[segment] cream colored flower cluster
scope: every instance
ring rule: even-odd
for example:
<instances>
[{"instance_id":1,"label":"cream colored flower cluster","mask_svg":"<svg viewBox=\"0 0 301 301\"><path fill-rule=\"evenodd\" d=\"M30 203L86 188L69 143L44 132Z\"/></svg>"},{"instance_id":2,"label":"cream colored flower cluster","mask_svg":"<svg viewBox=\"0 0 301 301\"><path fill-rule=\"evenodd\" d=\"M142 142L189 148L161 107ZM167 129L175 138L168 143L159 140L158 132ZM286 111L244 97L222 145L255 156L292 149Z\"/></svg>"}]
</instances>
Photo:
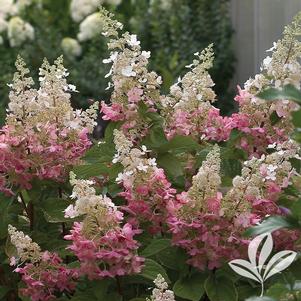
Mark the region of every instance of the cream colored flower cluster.
<instances>
[{"instance_id":1,"label":"cream colored flower cluster","mask_svg":"<svg viewBox=\"0 0 301 301\"><path fill-rule=\"evenodd\" d=\"M213 65L214 56L213 51L213 44L211 44L200 53L195 53L196 59L194 59L192 63L185 68L192 69L185 74L183 78L179 78L176 84L172 85L170 89L170 95L161 98L163 108L167 111L173 111L179 109L190 112L198 108L202 102L211 102L215 101L216 95L212 88L214 85L214 83L208 72L208 71Z\"/></svg>"},{"instance_id":2,"label":"cream colored flower cluster","mask_svg":"<svg viewBox=\"0 0 301 301\"><path fill-rule=\"evenodd\" d=\"M192 185L188 191L189 198L195 202L194 206L198 208L195 209L200 211L204 208L204 200L207 200L209 198L216 197L216 196L221 184L220 168L221 162L220 155L220 151L219 146L215 145L212 151L210 151L202 165L199 169L198 173L192 178Z\"/></svg>"},{"instance_id":3,"label":"cream colored flower cluster","mask_svg":"<svg viewBox=\"0 0 301 301\"><path fill-rule=\"evenodd\" d=\"M17 253L17 258L13 257L14 262L11 263L15 265L19 260L22 263L26 261L30 261L31 263L35 263L40 261L42 256L40 247L37 243L33 242L31 238L27 235L26 235L21 231L17 231L17 230L14 226L10 225L8 225L8 235L9 233L11 243L15 246Z\"/></svg>"},{"instance_id":4,"label":"cream colored flower cluster","mask_svg":"<svg viewBox=\"0 0 301 301\"><path fill-rule=\"evenodd\" d=\"M96 191L93 186L94 182L89 180L76 179L76 175L72 172L70 174L70 182L73 187L71 198L76 200L75 204L69 205L65 210L65 217L74 218L79 216L88 214L93 215L97 215L101 209L106 208L110 211L116 211L117 208L109 197L100 195L96 195Z\"/></svg>"},{"instance_id":5,"label":"cream colored flower cluster","mask_svg":"<svg viewBox=\"0 0 301 301\"><path fill-rule=\"evenodd\" d=\"M258 93L269 87L280 88L288 84L293 84L296 88L300 88L301 74L301 66L299 62L301 55L301 42L297 39L300 35L301 17L301 12L294 18L293 23L285 27L283 38L275 43L271 49L267 50L268 52L272 52L272 56L267 56L263 61L261 69L261 73L256 75L254 79L249 79L245 84L245 90L250 94L251 104L256 105L270 106L265 102L254 96ZM289 111L289 102L282 102L277 105L280 106L286 106ZM276 106L272 105L272 110Z\"/></svg>"},{"instance_id":6,"label":"cream colored flower cluster","mask_svg":"<svg viewBox=\"0 0 301 301\"><path fill-rule=\"evenodd\" d=\"M152 291L151 299L147 298L146 301L175 301L175 296L173 291L169 290L168 289L168 285L167 283L161 274L158 274L155 280L153 281L156 287Z\"/></svg>"},{"instance_id":7,"label":"cream colored flower cluster","mask_svg":"<svg viewBox=\"0 0 301 301\"><path fill-rule=\"evenodd\" d=\"M144 178L146 179L150 176L148 175L153 173L154 169L157 165L155 158L147 158L146 153L147 155L148 149L144 146L140 149L134 147L132 143L128 139L122 132L118 130L114 130L114 141L117 152L113 160L113 164L114 163L120 162L124 168L123 172L118 174L116 181L118 183L124 182L129 184L130 183L135 184L131 182L137 179L141 185ZM136 175L139 174L139 176Z\"/></svg>"},{"instance_id":8,"label":"cream colored flower cluster","mask_svg":"<svg viewBox=\"0 0 301 301\"><path fill-rule=\"evenodd\" d=\"M154 72L148 72L147 68L148 60L150 56L150 52L145 51L141 51L140 43L136 35L132 35L127 32L125 32L120 38L117 32L123 28L121 23L112 19L113 15L109 13L103 8L101 8L100 13L102 24L102 34L105 36L110 38L108 46L111 51L110 58L104 60L104 63L112 63L112 68L107 76L112 76L113 83L115 87L112 98L112 102L128 103L128 99L124 96L124 92L130 91L132 87L144 89L147 94L145 97L154 98L153 96L159 96L158 88L159 88L162 81L161 77Z\"/></svg>"},{"instance_id":9,"label":"cream colored flower cluster","mask_svg":"<svg viewBox=\"0 0 301 301\"><path fill-rule=\"evenodd\" d=\"M271 199L273 193L278 192L287 187L290 183L292 177L298 175L289 160L292 158L300 159L298 154L300 150L297 144L291 140L281 145L278 145L273 153L261 156L261 158L256 158L254 157L245 162L240 176L236 176L233 180L233 186L227 193L223 199L222 205L224 213L229 216L237 215L238 212L247 212L251 207L251 201L255 199Z\"/></svg>"},{"instance_id":10,"label":"cream colored flower cluster","mask_svg":"<svg viewBox=\"0 0 301 301\"><path fill-rule=\"evenodd\" d=\"M46 59L39 71L40 88L38 90L32 87L34 83L31 77L28 76L29 71L26 67L24 61L19 57L16 63L17 71L14 76L9 96L10 100L8 107L7 124L12 125L21 130L26 126L34 128L35 127L39 128L39 124L55 123L63 128L79 130L86 128L91 132L94 127L97 114L97 103L92 106L89 110L85 111L78 110L74 111L70 103L71 92L76 92L76 86L67 83L66 78L69 74L63 65L62 57L59 57L51 66Z\"/></svg>"}]
</instances>

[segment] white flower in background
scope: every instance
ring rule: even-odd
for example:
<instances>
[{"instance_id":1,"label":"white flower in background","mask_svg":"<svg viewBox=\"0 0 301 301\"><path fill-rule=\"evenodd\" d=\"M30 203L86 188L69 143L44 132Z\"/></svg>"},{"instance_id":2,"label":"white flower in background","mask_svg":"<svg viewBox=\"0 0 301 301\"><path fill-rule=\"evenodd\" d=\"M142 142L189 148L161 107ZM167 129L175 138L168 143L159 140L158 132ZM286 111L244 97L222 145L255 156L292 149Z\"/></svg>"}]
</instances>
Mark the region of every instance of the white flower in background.
<instances>
[{"instance_id":1,"label":"white flower in background","mask_svg":"<svg viewBox=\"0 0 301 301\"><path fill-rule=\"evenodd\" d=\"M93 38L101 33L102 22L100 14L97 12L90 15L83 20L80 25L80 31L77 36L79 41L86 41Z\"/></svg>"},{"instance_id":2,"label":"white flower in background","mask_svg":"<svg viewBox=\"0 0 301 301\"><path fill-rule=\"evenodd\" d=\"M103 2L103 0L72 0L71 4L70 5L70 10L72 19L76 22L79 22L83 20L83 19L97 10L98 6L102 4Z\"/></svg>"},{"instance_id":3,"label":"white flower in background","mask_svg":"<svg viewBox=\"0 0 301 301\"><path fill-rule=\"evenodd\" d=\"M9 16L15 15L17 12L17 10L16 5L15 5L13 0L0 0L0 18L5 19Z\"/></svg>"},{"instance_id":4,"label":"white flower in background","mask_svg":"<svg viewBox=\"0 0 301 301\"><path fill-rule=\"evenodd\" d=\"M3 20L0 16L0 33L6 30L8 25L7 21L4 19Z\"/></svg>"},{"instance_id":5,"label":"white flower in background","mask_svg":"<svg viewBox=\"0 0 301 301\"><path fill-rule=\"evenodd\" d=\"M150 3L151 10L154 6L155 5L159 4L159 5L161 9L166 11L171 9L172 5L172 1L170 0L161 0L159 1L151 0Z\"/></svg>"},{"instance_id":6,"label":"white flower in background","mask_svg":"<svg viewBox=\"0 0 301 301\"><path fill-rule=\"evenodd\" d=\"M81 46L77 40L72 38L67 37L63 39L61 43L61 46L65 54L70 57L77 57L81 55L82 51L82 50Z\"/></svg>"},{"instance_id":7,"label":"white flower in background","mask_svg":"<svg viewBox=\"0 0 301 301\"><path fill-rule=\"evenodd\" d=\"M29 40L33 40L34 38L34 28L27 22L26 22L19 17L15 16L10 19L8 25L8 36L11 48L12 47L20 46L24 41Z\"/></svg>"},{"instance_id":8,"label":"white flower in background","mask_svg":"<svg viewBox=\"0 0 301 301\"><path fill-rule=\"evenodd\" d=\"M123 1L121 0L106 0L106 4L107 2L108 4L117 6Z\"/></svg>"},{"instance_id":9,"label":"white flower in background","mask_svg":"<svg viewBox=\"0 0 301 301\"><path fill-rule=\"evenodd\" d=\"M16 6L17 11L19 12L21 11L28 6L32 4L33 1L31 0L17 0L15 4Z\"/></svg>"}]
</instances>

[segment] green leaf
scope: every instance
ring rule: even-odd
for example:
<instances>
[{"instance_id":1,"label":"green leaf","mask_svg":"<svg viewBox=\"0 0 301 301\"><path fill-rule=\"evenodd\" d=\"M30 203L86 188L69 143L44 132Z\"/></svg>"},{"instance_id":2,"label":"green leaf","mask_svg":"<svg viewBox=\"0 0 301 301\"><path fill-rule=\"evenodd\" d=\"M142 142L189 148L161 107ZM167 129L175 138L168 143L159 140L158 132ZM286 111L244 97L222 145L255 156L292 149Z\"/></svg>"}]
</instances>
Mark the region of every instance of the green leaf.
<instances>
[{"instance_id":1,"label":"green leaf","mask_svg":"<svg viewBox=\"0 0 301 301\"><path fill-rule=\"evenodd\" d=\"M47 221L51 223L55 223L64 222L69 220L71 219L66 219L64 216L64 210L70 205L70 201L58 198L47 198L49 199L42 200L39 204L40 208L42 209L44 216Z\"/></svg>"},{"instance_id":2,"label":"green leaf","mask_svg":"<svg viewBox=\"0 0 301 301\"><path fill-rule=\"evenodd\" d=\"M171 283L170 282L169 278L164 268L159 264L155 261L147 258L145 261L144 266L140 274L142 277L152 280L156 279L159 273L160 274L162 275L167 283Z\"/></svg>"},{"instance_id":3,"label":"green leaf","mask_svg":"<svg viewBox=\"0 0 301 301\"><path fill-rule=\"evenodd\" d=\"M210 300L211 301L236 301L238 300L238 296L237 291L232 281L228 279L223 277L219 278L215 278L214 275L211 275L206 279L205 284L205 290Z\"/></svg>"},{"instance_id":4,"label":"green leaf","mask_svg":"<svg viewBox=\"0 0 301 301\"><path fill-rule=\"evenodd\" d=\"M170 239L153 239L141 253L140 255L144 257L149 257L154 255L171 246L171 242Z\"/></svg>"},{"instance_id":5,"label":"green leaf","mask_svg":"<svg viewBox=\"0 0 301 301\"><path fill-rule=\"evenodd\" d=\"M283 117L279 117L276 111L275 112L274 110L270 116L270 120L272 125L274 125L278 123L282 118Z\"/></svg>"},{"instance_id":6,"label":"green leaf","mask_svg":"<svg viewBox=\"0 0 301 301\"><path fill-rule=\"evenodd\" d=\"M176 282L173 287L173 290L176 296L189 300L194 301L199 301L203 295L205 291L204 286L204 284L208 275L199 273L198 273L188 277L184 278L177 281Z\"/></svg>"},{"instance_id":7,"label":"green leaf","mask_svg":"<svg viewBox=\"0 0 301 301\"><path fill-rule=\"evenodd\" d=\"M102 163L96 163L98 164L93 164L81 165L74 167L74 169L73 170L76 175L81 178L89 178L94 176L98 176L102 174L107 174L109 171L109 167L106 165Z\"/></svg>"},{"instance_id":8,"label":"green leaf","mask_svg":"<svg viewBox=\"0 0 301 301\"><path fill-rule=\"evenodd\" d=\"M289 288L283 283L275 283L267 290L265 294L270 297L275 298L279 298L284 295L285 295L290 292Z\"/></svg>"},{"instance_id":9,"label":"green leaf","mask_svg":"<svg viewBox=\"0 0 301 301\"><path fill-rule=\"evenodd\" d=\"M182 165L181 164L177 157L169 153L166 153L158 155L157 161L158 165L164 169L167 175L170 179L173 179L183 175L184 174Z\"/></svg>"},{"instance_id":10,"label":"green leaf","mask_svg":"<svg viewBox=\"0 0 301 301\"><path fill-rule=\"evenodd\" d=\"M9 287L0 285L0 300L5 300L2 298L4 298L6 294L10 291L10 288Z\"/></svg>"},{"instance_id":11,"label":"green leaf","mask_svg":"<svg viewBox=\"0 0 301 301\"><path fill-rule=\"evenodd\" d=\"M270 88L263 91L256 95L258 97L262 99L269 100L279 100L281 99L292 100L300 104L301 104L301 92L292 85L290 84L285 86L284 86L282 90L280 89Z\"/></svg>"},{"instance_id":12,"label":"green leaf","mask_svg":"<svg viewBox=\"0 0 301 301\"><path fill-rule=\"evenodd\" d=\"M143 139L141 144L146 146L149 149L158 149L167 143L168 141L162 127L157 125L150 128L152 129L149 130L149 134Z\"/></svg>"},{"instance_id":13,"label":"green leaf","mask_svg":"<svg viewBox=\"0 0 301 301\"><path fill-rule=\"evenodd\" d=\"M122 123L123 122L110 122L107 126L105 130L104 139L107 143L113 144L114 134L113 134L115 129L119 129Z\"/></svg>"},{"instance_id":14,"label":"green leaf","mask_svg":"<svg viewBox=\"0 0 301 301\"><path fill-rule=\"evenodd\" d=\"M97 143L90 148L85 154L83 158L83 160L87 162L92 164L97 163L111 162L115 152L115 147L113 143L107 143L104 141L100 141L99 145L98 143Z\"/></svg>"},{"instance_id":15,"label":"green leaf","mask_svg":"<svg viewBox=\"0 0 301 301\"><path fill-rule=\"evenodd\" d=\"M246 230L245 235L249 236L258 235L269 232L272 232L279 229L284 228L292 228L293 226L288 220L287 218L280 216L272 216L263 221L261 224L250 228Z\"/></svg>"},{"instance_id":16,"label":"green leaf","mask_svg":"<svg viewBox=\"0 0 301 301\"><path fill-rule=\"evenodd\" d=\"M156 254L156 260L161 264L169 269L177 271L180 271L182 275L185 275L188 271L189 268L186 262L188 258L186 253L183 249L173 246L165 249L160 252L160 253Z\"/></svg>"},{"instance_id":17,"label":"green leaf","mask_svg":"<svg viewBox=\"0 0 301 301\"><path fill-rule=\"evenodd\" d=\"M6 237L7 235L7 229L9 222L9 209L13 202L13 199L11 199L7 198L2 195L0 195L0 239L2 239Z\"/></svg>"},{"instance_id":18,"label":"green leaf","mask_svg":"<svg viewBox=\"0 0 301 301\"><path fill-rule=\"evenodd\" d=\"M189 152L196 151L200 149L200 145L193 139L191 137L185 136L175 136L169 141L158 149L158 152L166 152L171 151L177 153Z\"/></svg>"},{"instance_id":19,"label":"green leaf","mask_svg":"<svg viewBox=\"0 0 301 301\"><path fill-rule=\"evenodd\" d=\"M300 128L301 128L301 110L297 110L299 111L295 111L291 113L292 117L292 120L295 127Z\"/></svg>"},{"instance_id":20,"label":"green leaf","mask_svg":"<svg viewBox=\"0 0 301 301\"><path fill-rule=\"evenodd\" d=\"M84 179L96 176L100 176L109 175L110 179L116 180L115 179L120 171L122 170L122 166L119 164L111 164L113 165L109 166L106 164L100 163L96 163L98 164L81 165L74 167L73 172L80 178L84 178Z\"/></svg>"},{"instance_id":21,"label":"green leaf","mask_svg":"<svg viewBox=\"0 0 301 301\"><path fill-rule=\"evenodd\" d=\"M293 215L300 220L301 220L301 201L300 199L296 201L295 201L291 207L291 209L292 215Z\"/></svg>"}]
</instances>

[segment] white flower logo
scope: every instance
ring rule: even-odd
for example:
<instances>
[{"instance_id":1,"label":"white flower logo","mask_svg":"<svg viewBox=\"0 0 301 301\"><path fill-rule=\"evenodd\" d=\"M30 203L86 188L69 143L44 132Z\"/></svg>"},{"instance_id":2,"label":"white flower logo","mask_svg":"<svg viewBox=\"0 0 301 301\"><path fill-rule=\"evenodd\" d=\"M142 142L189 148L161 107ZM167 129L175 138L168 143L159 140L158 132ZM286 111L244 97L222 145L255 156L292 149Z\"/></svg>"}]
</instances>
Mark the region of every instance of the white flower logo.
<instances>
[{"instance_id":1,"label":"white flower logo","mask_svg":"<svg viewBox=\"0 0 301 301\"><path fill-rule=\"evenodd\" d=\"M288 250L281 251L272 256L270 260L268 259L272 252L273 248L273 241L271 233L265 233L254 238L250 243L248 247L248 256L250 261L239 259L232 260L229 264L230 266L235 272L244 277L249 278L261 284L261 297L263 296L264 290L264 283L267 279L276 274L286 269L294 260L297 254L296 252Z\"/></svg>"}]
</instances>

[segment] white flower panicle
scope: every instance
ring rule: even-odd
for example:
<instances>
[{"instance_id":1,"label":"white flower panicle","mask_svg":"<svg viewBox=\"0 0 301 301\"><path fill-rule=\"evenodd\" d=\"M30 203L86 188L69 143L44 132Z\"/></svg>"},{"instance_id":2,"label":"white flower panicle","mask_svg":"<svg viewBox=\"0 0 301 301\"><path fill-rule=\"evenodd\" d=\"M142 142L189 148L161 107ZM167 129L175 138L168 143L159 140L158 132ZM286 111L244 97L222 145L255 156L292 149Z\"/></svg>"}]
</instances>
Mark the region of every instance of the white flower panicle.
<instances>
[{"instance_id":1,"label":"white flower panicle","mask_svg":"<svg viewBox=\"0 0 301 301\"><path fill-rule=\"evenodd\" d=\"M275 152L267 155L263 155L259 158L254 157L245 162L240 176L236 176L233 180L233 187L228 192L223 199L223 208L226 215L232 216L240 212L247 212L250 208L250 204L247 200L248 198L263 199L269 197L268 186L272 184L280 188L284 188L288 186L292 177L297 174L295 170L292 166L289 160L292 158L300 159L298 154L300 150L297 144L290 140L278 146Z\"/></svg>"},{"instance_id":2,"label":"white flower panicle","mask_svg":"<svg viewBox=\"0 0 301 301\"><path fill-rule=\"evenodd\" d=\"M37 90L32 87L34 83L31 77L28 76L29 71L21 57L18 57L16 64L17 71L14 76L9 96L10 100L8 107L7 124L11 124L23 128L24 126L35 127L39 127L39 124L55 123L64 128L81 130L86 127L91 133L95 124L95 120L97 115L98 103L94 103L88 110L84 112L80 110L74 111L71 105L70 99L71 97L70 92L76 91L76 87L67 83L66 78L69 74L63 65L63 60L61 56L51 66L46 59L39 71L40 88Z\"/></svg>"},{"instance_id":3,"label":"white flower panicle","mask_svg":"<svg viewBox=\"0 0 301 301\"><path fill-rule=\"evenodd\" d=\"M154 72L148 72L147 67L150 54L149 52L141 50L140 43L136 35L132 35L126 32L119 36L119 32L124 27L121 23L113 19L114 15L103 8L101 8L100 13L102 21L102 34L107 37L109 37L108 48L111 50L110 57L103 62L106 63L113 63L110 72L105 76L107 77L112 76L112 83L108 84L111 86L115 86L112 96L112 102L128 105L128 101L127 92L134 88L141 89L143 92L143 98L147 99L156 100L160 97L159 89L162 82L162 78Z\"/></svg>"},{"instance_id":4,"label":"white flower panicle","mask_svg":"<svg viewBox=\"0 0 301 301\"><path fill-rule=\"evenodd\" d=\"M202 208L204 204L204 200L209 199L207 198L215 197L221 184L220 169L221 162L220 155L220 149L216 144L211 151L210 151L202 165L199 169L198 173L192 178L192 185L188 192L189 197L196 203L195 205Z\"/></svg>"},{"instance_id":5,"label":"white flower panicle","mask_svg":"<svg viewBox=\"0 0 301 301\"><path fill-rule=\"evenodd\" d=\"M10 237L11 243L15 246L17 253L17 257L16 262L21 261L21 263L25 262L26 261L30 261L31 263L35 263L41 260L41 249L39 245L37 243L33 242L31 238L27 235L26 235L21 231L17 231L17 230L14 226L10 225L8 225L8 233Z\"/></svg>"},{"instance_id":6,"label":"white flower panicle","mask_svg":"<svg viewBox=\"0 0 301 301\"><path fill-rule=\"evenodd\" d=\"M168 285L167 283L161 274L158 274L158 275L154 281L156 288L153 289L151 297L146 299L146 301L175 301L175 296L173 291L169 290L168 289Z\"/></svg>"},{"instance_id":7,"label":"white flower panicle","mask_svg":"<svg viewBox=\"0 0 301 301\"><path fill-rule=\"evenodd\" d=\"M157 165L155 158L147 158L146 153L148 152L147 148L143 145L141 149L135 148L130 140L119 130L115 129L114 132L114 141L117 152L118 153L114 156L113 163L119 162L123 165L124 169L123 173L119 173L116 180L118 184L122 182L130 179L134 179L137 173L143 173L147 177L148 172L152 172ZM140 175L140 176L142 180L142 175Z\"/></svg>"},{"instance_id":8,"label":"white flower panicle","mask_svg":"<svg viewBox=\"0 0 301 301\"><path fill-rule=\"evenodd\" d=\"M76 175L72 171L70 174L70 183L74 186L71 197L72 199L76 199L75 205L69 205L65 210L65 217L72 218L83 215L94 215L98 213L102 208L107 209L111 212L116 211L117 208L109 197L100 195L96 195L96 191L93 187L94 182L89 180L76 179Z\"/></svg>"},{"instance_id":9,"label":"white flower panicle","mask_svg":"<svg viewBox=\"0 0 301 301\"><path fill-rule=\"evenodd\" d=\"M301 34L301 12L294 17L293 23L285 27L283 39L277 41L269 51L274 51L271 57L269 56L264 59L262 67L261 66L262 73L256 75L254 79L248 80L245 85L245 89L251 93L255 94L271 86L278 88L282 87L287 84L292 84L298 88L300 87L301 73L301 67L299 61L301 54L301 42L297 39Z\"/></svg>"},{"instance_id":10,"label":"white flower panicle","mask_svg":"<svg viewBox=\"0 0 301 301\"><path fill-rule=\"evenodd\" d=\"M214 86L214 82L208 72L208 71L213 65L214 56L213 49L213 44L211 44L200 53L195 53L196 59L193 60L192 64L185 67L191 69L183 78L179 78L177 83L170 87L170 95L162 99L162 103L164 107L174 107L174 109L183 109L187 111L194 109L200 105L200 102L211 102L215 101L216 95L212 88Z\"/></svg>"}]
</instances>

